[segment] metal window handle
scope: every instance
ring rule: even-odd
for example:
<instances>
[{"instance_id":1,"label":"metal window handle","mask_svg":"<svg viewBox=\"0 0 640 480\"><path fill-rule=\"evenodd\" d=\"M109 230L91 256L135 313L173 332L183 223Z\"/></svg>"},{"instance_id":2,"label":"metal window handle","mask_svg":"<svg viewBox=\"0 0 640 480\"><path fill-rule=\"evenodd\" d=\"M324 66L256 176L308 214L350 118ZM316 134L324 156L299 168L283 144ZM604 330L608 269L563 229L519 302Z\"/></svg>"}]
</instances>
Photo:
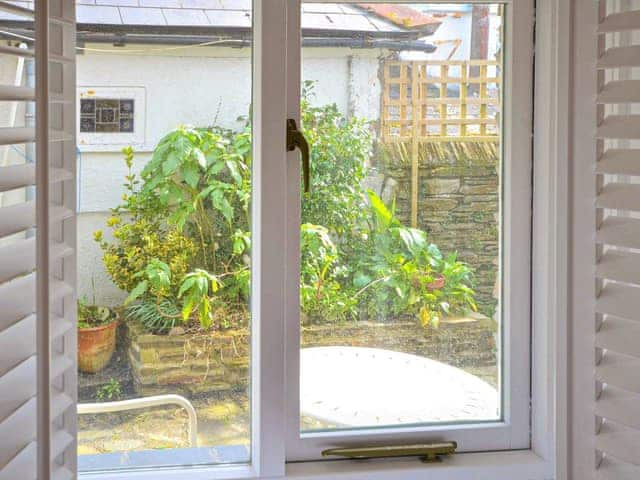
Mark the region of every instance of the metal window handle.
<instances>
[{"instance_id":1,"label":"metal window handle","mask_svg":"<svg viewBox=\"0 0 640 480\"><path fill-rule=\"evenodd\" d=\"M300 151L303 171L304 189L305 193L309 193L310 189L310 158L309 145L306 139L300 130L298 130L296 122L294 119L287 119L287 133L286 137L287 143L287 151L292 151L297 147Z\"/></svg>"},{"instance_id":2,"label":"metal window handle","mask_svg":"<svg viewBox=\"0 0 640 480\"><path fill-rule=\"evenodd\" d=\"M417 456L425 463L441 462L441 456L455 453L457 446L457 442L451 442L439 442L427 444L389 446L367 447L343 448L333 448L322 451L322 456L337 456L354 459L388 458L395 457Z\"/></svg>"}]
</instances>

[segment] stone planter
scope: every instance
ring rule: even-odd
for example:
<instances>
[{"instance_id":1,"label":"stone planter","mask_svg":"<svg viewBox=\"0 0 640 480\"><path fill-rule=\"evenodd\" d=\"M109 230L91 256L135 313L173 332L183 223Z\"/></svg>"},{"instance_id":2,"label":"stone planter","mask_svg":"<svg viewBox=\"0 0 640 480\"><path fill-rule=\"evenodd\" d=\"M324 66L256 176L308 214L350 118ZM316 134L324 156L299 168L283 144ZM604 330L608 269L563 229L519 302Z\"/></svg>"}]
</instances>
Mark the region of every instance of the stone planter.
<instances>
[{"instance_id":1,"label":"stone planter","mask_svg":"<svg viewBox=\"0 0 640 480\"><path fill-rule=\"evenodd\" d=\"M143 395L154 395L164 393L174 393L193 394L216 391L226 391L246 386L248 381L249 353L249 338L247 330L230 330L203 334L157 335L145 333L136 322L128 322L126 331L128 360L130 364L134 387L137 393Z\"/></svg>"},{"instance_id":2,"label":"stone planter","mask_svg":"<svg viewBox=\"0 0 640 480\"><path fill-rule=\"evenodd\" d=\"M206 334L160 335L146 334L136 323L127 324L127 352L136 391L141 395L150 395L164 393L179 393L190 394L217 391L227 391L245 388L249 379L249 334L247 330L231 330ZM388 323L362 322L333 325L320 325L304 326L302 330L301 347L306 348L324 346L362 346L385 349L424 356L455 366L470 370L496 366L495 340L496 323L492 320L475 314L462 318L451 318L442 320L438 329L423 328L416 322L392 322Z\"/></svg>"}]
</instances>

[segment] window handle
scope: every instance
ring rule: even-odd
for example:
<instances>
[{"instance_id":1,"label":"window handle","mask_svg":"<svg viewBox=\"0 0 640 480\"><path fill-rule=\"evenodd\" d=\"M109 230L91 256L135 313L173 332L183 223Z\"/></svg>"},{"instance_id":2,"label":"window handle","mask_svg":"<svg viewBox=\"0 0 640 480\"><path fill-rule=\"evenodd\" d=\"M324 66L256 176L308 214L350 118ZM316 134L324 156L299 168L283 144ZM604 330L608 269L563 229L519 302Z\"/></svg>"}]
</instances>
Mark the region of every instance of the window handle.
<instances>
[{"instance_id":1,"label":"window handle","mask_svg":"<svg viewBox=\"0 0 640 480\"><path fill-rule=\"evenodd\" d=\"M304 186L304 192L309 194L310 188L310 158L309 145L306 139L302 133L297 127L295 119L287 119L287 151L293 151L296 147L300 150L302 163Z\"/></svg>"},{"instance_id":2,"label":"window handle","mask_svg":"<svg viewBox=\"0 0 640 480\"><path fill-rule=\"evenodd\" d=\"M339 456L354 459L361 459L399 457L418 456L424 463L441 462L441 455L446 455L455 453L457 446L457 442L438 442L437 443L410 445L368 447L344 448L335 448L322 451L322 456Z\"/></svg>"}]
</instances>

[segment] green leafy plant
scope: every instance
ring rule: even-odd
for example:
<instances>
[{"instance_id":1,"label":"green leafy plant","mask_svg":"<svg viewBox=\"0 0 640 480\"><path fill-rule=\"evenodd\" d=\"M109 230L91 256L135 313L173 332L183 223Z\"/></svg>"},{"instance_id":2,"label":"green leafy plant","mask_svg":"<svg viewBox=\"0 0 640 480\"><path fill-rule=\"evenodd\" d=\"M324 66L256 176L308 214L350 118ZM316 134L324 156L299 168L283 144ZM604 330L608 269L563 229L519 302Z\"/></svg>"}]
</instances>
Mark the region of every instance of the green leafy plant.
<instances>
[{"instance_id":1,"label":"green leafy plant","mask_svg":"<svg viewBox=\"0 0 640 480\"><path fill-rule=\"evenodd\" d=\"M104 263L115 284L127 292L127 319L139 321L148 332L166 333L179 324L203 329L224 328L246 324L250 281L249 256L251 245L249 208L251 196L251 135L248 127L238 133L223 129L182 126L162 138L139 176L133 173L134 153L131 147L123 150L128 171L125 178L123 204L114 209L108 225L112 230L112 239L107 240L100 230L94 235L104 251ZM395 204L387 205L376 195L363 189L374 144L369 124L361 119L345 117L335 105L312 106L312 85L307 82L302 107L302 128L311 146L313 188L302 203L301 250L301 308L307 323L340 322L369 318L391 320L409 315L418 318L425 325L437 325L440 317L475 309L471 269L456 259L455 253L443 256L437 246L430 243L425 232L403 226L395 214Z\"/></svg>"},{"instance_id":2,"label":"green leafy plant","mask_svg":"<svg viewBox=\"0 0 640 480\"><path fill-rule=\"evenodd\" d=\"M360 288L356 295L370 316L396 317L408 315L417 316L423 326L433 325L437 327L442 316L463 313L476 309L473 291L470 287L472 271L466 264L457 261L455 253L444 257L436 245L428 242L427 235L424 231L403 226L395 215L393 203L390 209L373 191L368 191L370 219L357 252L358 261L353 276L354 285Z\"/></svg>"},{"instance_id":3,"label":"green leafy plant","mask_svg":"<svg viewBox=\"0 0 640 480\"><path fill-rule=\"evenodd\" d=\"M110 377L110 380L105 384L96 389L96 399L100 401L112 401L119 400L122 395L122 388L120 382L116 379Z\"/></svg>"},{"instance_id":4,"label":"green leafy plant","mask_svg":"<svg viewBox=\"0 0 640 480\"><path fill-rule=\"evenodd\" d=\"M248 232L250 188L250 136L248 131L235 134L226 130L180 127L163 138L139 177L133 173L134 152L130 147L123 150L128 171L122 205L114 209L107 225L113 228L113 241L106 241L101 230L94 234L103 249L105 265L115 284L129 293L126 302L128 319L136 319L151 331L165 333L175 326L178 319L183 323L198 322L201 328L208 329L213 325L212 304L215 299L244 312L249 290L249 259L247 254L251 246L250 236ZM230 326L222 318L219 326ZM232 313L230 318L239 318Z\"/></svg>"},{"instance_id":5,"label":"green leafy plant","mask_svg":"<svg viewBox=\"0 0 640 480\"><path fill-rule=\"evenodd\" d=\"M301 250L302 254L301 271L301 283L300 287L302 310L309 323L327 322L338 322L356 318L356 302L349 290L344 288L345 282L345 269L338 264L338 250L325 227L311 224L302 224L301 229Z\"/></svg>"},{"instance_id":6,"label":"green leafy plant","mask_svg":"<svg viewBox=\"0 0 640 480\"><path fill-rule=\"evenodd\" d=\"M77 300L77 325L79 329L91 328L109 324L113 322L117 317L115 312L110 308L103 306L98 306L93 304L89 304L86 298L82 298Z\"/></svg>"}]
</instances>

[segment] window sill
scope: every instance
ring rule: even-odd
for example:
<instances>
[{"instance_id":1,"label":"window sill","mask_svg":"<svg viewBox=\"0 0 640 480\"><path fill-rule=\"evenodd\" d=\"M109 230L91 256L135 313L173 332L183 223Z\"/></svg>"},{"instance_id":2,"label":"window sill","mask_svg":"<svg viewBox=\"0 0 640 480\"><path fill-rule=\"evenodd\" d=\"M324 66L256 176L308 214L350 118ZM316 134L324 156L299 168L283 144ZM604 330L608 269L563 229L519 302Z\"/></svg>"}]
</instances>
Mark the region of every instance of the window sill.
<instances>
[{"instance_id":1,"label":"window sill","mask_svg":"<svg viewBox=\"0 0 640 480\"><path fill-rule=\"evenodd\" d=\"M278 480L455 480L548 480L554 478L550 463L540 457L530 450L477 453L455 455L444 459L442 463L424 464L417 459L395 459L360 461L330 461L297 463L287 464L286 475ZM80 480L223 480L254 478L252 468L239 466L198 469L185 469L153 470L116 473L112 472L80 474Z\"/></svg>"}]
</instances>

